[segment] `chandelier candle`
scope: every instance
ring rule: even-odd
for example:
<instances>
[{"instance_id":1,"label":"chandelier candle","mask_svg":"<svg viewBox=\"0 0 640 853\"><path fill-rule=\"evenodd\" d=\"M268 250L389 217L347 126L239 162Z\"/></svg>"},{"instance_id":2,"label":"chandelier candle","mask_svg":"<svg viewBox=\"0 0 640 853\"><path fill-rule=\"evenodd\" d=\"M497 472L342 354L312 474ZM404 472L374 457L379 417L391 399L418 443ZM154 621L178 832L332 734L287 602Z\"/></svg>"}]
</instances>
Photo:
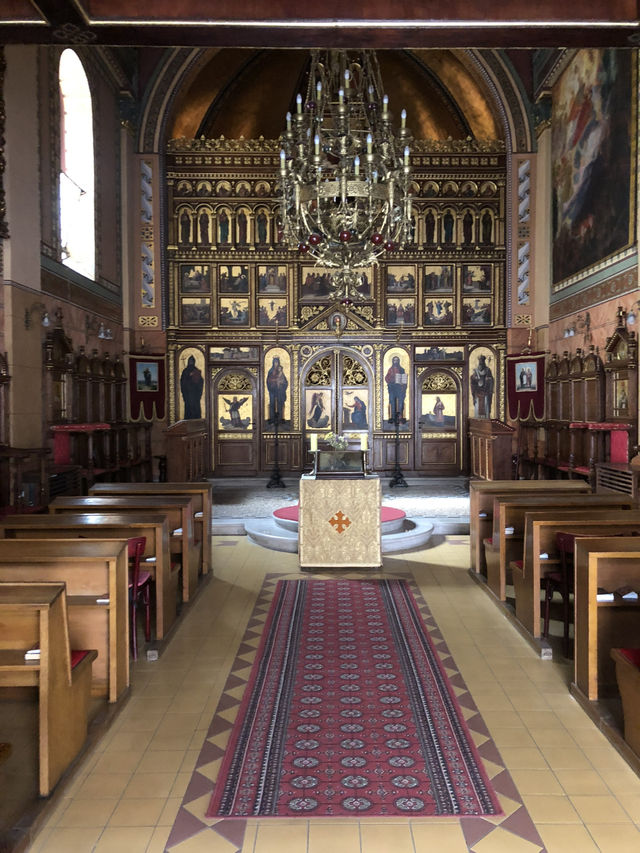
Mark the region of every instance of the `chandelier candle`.
<instances>
[{"instance_id":1,"label":"chandelier candle","mask_svg":"<svg viewBox=\"0 0 640 853\"><path fill-rule=\"evenodd\" d=\"M411 233L410 166L410 141L406 110L402 110L400 129L394 132L388 96L384 94L375 51L312 51L305 96L297 94L295 115L286 114L286 129L281 136L280 169L282 186L281 209L283 241L292 248L309 255L332 272L334 299L361 300L362 274L382 256L404 245Z\"/></svg>"}]
</instances>

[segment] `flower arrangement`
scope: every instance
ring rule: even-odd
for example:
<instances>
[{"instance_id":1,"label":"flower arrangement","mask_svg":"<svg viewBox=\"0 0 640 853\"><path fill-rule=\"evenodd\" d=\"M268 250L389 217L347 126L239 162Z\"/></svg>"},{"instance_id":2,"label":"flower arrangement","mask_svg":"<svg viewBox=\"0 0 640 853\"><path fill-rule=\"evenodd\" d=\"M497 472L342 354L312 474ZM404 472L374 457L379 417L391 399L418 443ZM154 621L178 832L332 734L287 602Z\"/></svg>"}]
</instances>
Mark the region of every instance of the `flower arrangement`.
<instances>
[{"instance_id":1,"label":"flower arrangement","mask_svg":"<svg viewBox=\"0 0 640 853\"><path fill-rule=\"evenodd\" d=\"M324 436L324 440L332 447L337 450L344 450L348 449L348 442L347 438L339 434L333 432L329 432Z\"/></svg>"}]
</instances>

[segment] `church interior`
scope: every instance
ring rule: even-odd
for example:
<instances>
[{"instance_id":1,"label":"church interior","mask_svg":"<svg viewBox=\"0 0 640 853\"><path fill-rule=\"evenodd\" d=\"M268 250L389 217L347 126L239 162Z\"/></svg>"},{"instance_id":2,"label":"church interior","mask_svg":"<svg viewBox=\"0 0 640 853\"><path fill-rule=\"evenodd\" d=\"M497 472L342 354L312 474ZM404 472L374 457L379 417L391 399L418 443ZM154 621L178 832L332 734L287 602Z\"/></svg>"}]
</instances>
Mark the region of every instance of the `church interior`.
<instances>
[{"instance_id":1,"label":"church interior","mask_svg":"<svg viewBox=\"0 0 640 853\"><path fill-rule=\"evenodd\" d=\"M9 0L0 11L0 801L0 851L175 851L352 853L634 851L640 848L640 573L640 463L638 429L638 85L640 20L630 0L596 0L568 13L549 2L460 3L448 10L423 0L399 11L369 0L353 15L329 1L319 13L296 2L202 4L199 0L145 4L108 0ZM251 666L265 643L280 582L389 580L411 588L483 783L493 790L494 813L268 815L210 816L212 791L229 762L230 731L255 680ZM18 677L11 619L26 632L26 585L61 586L46 607L68 656L67 609L97 651L51 680L50 720L29 674ZM304 531L306 488L343 502L328 537ZM299 498L299 503L271 544L245 535L244 519L272 515L273 508ZM76 588L75 565L101 567L101 581ZM99 595L103 613L91 615L87 597ZM307 531L320 524L306 505Z\"/></svg>"}]
</instances>

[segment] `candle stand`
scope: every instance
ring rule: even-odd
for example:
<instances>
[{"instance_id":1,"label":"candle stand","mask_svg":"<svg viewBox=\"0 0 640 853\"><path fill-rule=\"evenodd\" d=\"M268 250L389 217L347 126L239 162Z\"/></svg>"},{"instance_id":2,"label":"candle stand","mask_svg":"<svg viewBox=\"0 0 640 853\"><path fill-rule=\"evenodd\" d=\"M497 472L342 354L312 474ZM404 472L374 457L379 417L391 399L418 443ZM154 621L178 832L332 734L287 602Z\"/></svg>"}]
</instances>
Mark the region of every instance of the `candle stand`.
<instances>
[{"instance_id":1,"label":"candle stand","mask_svg":"<svg viewBox=\"0 0 640 853\"><path fill-rule=\"evenodd\" d=\"M390 488L397 487L407 488L408 485L401 471L399 460L399 448L400 446L399 437L400 412L397 407L393 417L393 422L395 426L395 462L392 479L390 480L389 484Z\"/></svg>"},{"instance_id":2,"label":"candle stand","mask_svg":"<svg viewBox=\"0 0 640 853\"><path fill-rule=\"evenodd\" d=\"M275 487L284 488L285 484L280 475L279 462L279 435L280 413L277 407L274 412L273 422L274 428L274 464L269 481L266 486L266 488L273 488Z\"/></svg>"}]
</instances>

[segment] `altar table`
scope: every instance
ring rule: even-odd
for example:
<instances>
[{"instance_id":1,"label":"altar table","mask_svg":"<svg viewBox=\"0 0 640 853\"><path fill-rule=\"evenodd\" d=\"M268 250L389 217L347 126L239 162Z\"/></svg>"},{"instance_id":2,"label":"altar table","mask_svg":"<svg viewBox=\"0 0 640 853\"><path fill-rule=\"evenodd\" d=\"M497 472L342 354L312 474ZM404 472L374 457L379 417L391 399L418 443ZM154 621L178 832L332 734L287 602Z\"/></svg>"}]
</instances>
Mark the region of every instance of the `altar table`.
<instances>
[{"instance_id":1,"label":"altar table","mask_svg":"<svg viewBox=\"0 0 640 853\"><path fill-rule=\"evenodd\" d=\"M347 479L330 477L316 478L312 475L302 475L300 485L299 555L301 569L306 570L314 568L377 568L382 564L380 511L381 505L381 486L379 476L367 475L361 478Z\"/></svg>"}]
</instances>

